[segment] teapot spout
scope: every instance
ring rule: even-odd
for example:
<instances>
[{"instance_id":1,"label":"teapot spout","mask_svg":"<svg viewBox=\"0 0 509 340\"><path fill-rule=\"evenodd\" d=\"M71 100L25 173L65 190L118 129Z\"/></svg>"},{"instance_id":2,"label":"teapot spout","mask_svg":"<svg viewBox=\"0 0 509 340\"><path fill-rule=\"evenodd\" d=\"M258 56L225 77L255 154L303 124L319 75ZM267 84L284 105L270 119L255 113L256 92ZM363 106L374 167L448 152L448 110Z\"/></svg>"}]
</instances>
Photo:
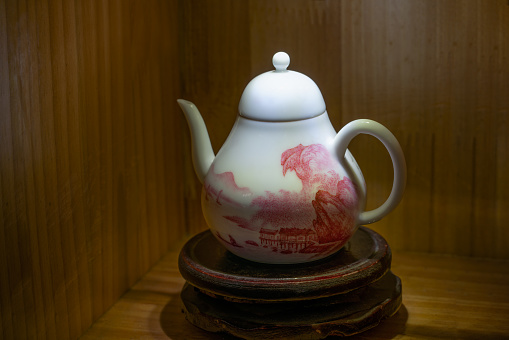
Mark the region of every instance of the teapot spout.
<instances>
[{"instance_id":1,"label":"teapot spout","mask_svg":"<svg viewBox=\"0 0 509 340\"><path fill-rule=\"evenodd\" d=\"M207 129L203 119L198 109L192 102L182 99L178 99L177 101L184 113L191 133L192 141L192 158L195 171L202 185L205 177L215 157L211 144Z\"/></svg>"}]
</instances>

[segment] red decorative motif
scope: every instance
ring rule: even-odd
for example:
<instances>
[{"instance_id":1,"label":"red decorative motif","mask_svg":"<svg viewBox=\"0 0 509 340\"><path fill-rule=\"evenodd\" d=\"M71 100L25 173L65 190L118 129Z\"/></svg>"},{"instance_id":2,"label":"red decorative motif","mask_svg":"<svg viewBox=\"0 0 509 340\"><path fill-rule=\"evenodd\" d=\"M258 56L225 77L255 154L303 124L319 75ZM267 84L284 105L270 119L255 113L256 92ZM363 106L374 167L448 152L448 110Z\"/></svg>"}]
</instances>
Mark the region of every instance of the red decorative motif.
<instances>
[{"instance_id":1,"label":"red decorative motif","mask_svg":"<svg viewBox=\"0 0 509 340\"><path fill-rule=\"evenodd\" d=\"M278 252L282 254L300 253L319 254L329 253L341 246L350 237L355 221L357 195L353 183L346 177L341 179L326 148L322 144L300 145L284 151L281 156L282 172L284 176L293 171L302 182L302 189L299 193L282 190L278 192L270 192L254 197L250 205L256 212L249 218L228 215L223 217L240 228L259 232L259 243L252 240L245 241L246 246L266 248L270 251ZM210 186L206 187L206 200L214 199L221 206L223 201L234 206L241 206L232 198L236 194L251 194L249 188L237 187L232 171L215 175L214 182L224 189L218 191ZM236 247L241 247L229 234L229 241L217 233L218 237L226 243Z\"/></svg>"},{"instance_id":2,"label":"red decorative motif","mask_svg":"<svg viewBox=\"0 0 509 340\"><path fill-rule=\"evenodd\" d=\"M235 247L242 248L242 246L238 244L236 240L230 235L228 235L229 237L229 241L223 238L219 232L216 232L217 237L225 243Z\"/></svg>"},{"instance_id":3,"label":"red decorative motif","mask_svg":"<svg viewBox=\"0 0 509 340\"><path fill-rule=\"evenodd\" d=\"M242 194L249 194L250 192L249 188L243 187L238 187L235 181L234 176L232 172L226 172L218 174L214 173L214 168L213 164L210 171L214 174L214 184L221 188L226 188L230 193L234 192ZM215 188L209 184L204 187L206 193L205 198L207 200L214 199L218 205L222 205L223 201L231 205L235 206L239 206L238 202L231 198L232 196L227 193L223 194L223 189L219 190Z\"/></svg>"}]
</instances>

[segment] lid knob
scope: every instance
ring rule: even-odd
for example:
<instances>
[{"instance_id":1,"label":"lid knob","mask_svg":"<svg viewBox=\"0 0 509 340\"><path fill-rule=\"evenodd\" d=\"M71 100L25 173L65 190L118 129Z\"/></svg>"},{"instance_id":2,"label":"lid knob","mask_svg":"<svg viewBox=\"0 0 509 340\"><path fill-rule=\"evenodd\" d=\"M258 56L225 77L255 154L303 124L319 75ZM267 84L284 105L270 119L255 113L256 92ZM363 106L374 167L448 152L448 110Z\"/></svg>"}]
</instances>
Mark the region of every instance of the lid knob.
<instances>
[{"instance_id":1,"label":"lid knob","mask_svg":"<svg viewBox=\"0 0 509 340\"><path fill-rule=\"evenodd\" d=\"M272 61L276 71L286 71L290 63L290 58L288 54L284 52L277 52L273 57Z\"/></svg>"}]
</instances>

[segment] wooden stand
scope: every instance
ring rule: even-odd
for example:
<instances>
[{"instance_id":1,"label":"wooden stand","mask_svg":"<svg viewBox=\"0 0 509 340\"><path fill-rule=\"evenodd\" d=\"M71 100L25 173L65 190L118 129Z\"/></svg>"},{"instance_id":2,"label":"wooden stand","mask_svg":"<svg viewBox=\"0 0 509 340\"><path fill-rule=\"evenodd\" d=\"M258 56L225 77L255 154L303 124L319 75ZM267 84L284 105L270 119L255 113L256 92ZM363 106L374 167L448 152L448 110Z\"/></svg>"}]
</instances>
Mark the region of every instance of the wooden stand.
<instances>
[{"instance_id":1,"label":"wooden stand","mask_svg":"<svg viewBox=\"0 0 509 340\"><path fill-rule=\"evenodd\" d=\"M331 335L347 336L359 333L378 325L380 321L393 315L401 306L401 281L390 271L391 255L389 246L379 234L365 227L360 227L356 234L341 251L325 259L311 263L295 265L270 265L256 263L242 259L228 252L208 231L200 233L186 243L179 256L179 270L187 282L181 293L184 314L191 323L209 332L225 332L246 339L279 339L284 338L321 339Z\"/></svg>"}]
</instances>

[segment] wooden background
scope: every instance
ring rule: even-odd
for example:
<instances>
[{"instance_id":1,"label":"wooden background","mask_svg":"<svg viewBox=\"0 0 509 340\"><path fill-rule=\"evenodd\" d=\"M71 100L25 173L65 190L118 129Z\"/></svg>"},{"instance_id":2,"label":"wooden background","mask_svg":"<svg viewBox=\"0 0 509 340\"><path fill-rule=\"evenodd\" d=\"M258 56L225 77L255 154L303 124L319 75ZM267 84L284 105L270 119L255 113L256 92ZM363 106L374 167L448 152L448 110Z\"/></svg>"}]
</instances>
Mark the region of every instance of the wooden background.
<instances>
[{"instance_id":1,"label":"wooden background","mask_svg":"<svg viewBox=\"0 0 509 340\"><path fill-rule=\"evenodd\" d=\"M184 232L184 206L182 178L181 121L175 100L179 94L177 3L161 1L35 1L0 1L0 303L0 339L43 338L56 339L77 338L156 262Z\"/></svg>"},{"instance_id":2,"label":"wooden background","mask_svg":"<svg viewBox=\"0 0 509 340\"><path fill-rule=\"evenodd\" d=\"M291 54L291 68L311 76L322 90L330 117L337 129L355 118L370 118L385 124L397 137L406 153L409 176L404 201L390 216L372 226L387 238L393 249L509 259L509 130L509 6L506 0L437 0L287 1L185 0L178 1L0 0L0 338L77 338L85 330L178 241L205 228L199 205L200 187L191 166L189 133L175 100L179 96L197 103L208 126L214 149L218 151L233 125L241 92L252 77L272 68L271 56L281 49ZM379 205L389 193L392 171L388 155L374 138L358 137L350 146L368 181L368 207Z\"/></svg>"}]
</instances>

